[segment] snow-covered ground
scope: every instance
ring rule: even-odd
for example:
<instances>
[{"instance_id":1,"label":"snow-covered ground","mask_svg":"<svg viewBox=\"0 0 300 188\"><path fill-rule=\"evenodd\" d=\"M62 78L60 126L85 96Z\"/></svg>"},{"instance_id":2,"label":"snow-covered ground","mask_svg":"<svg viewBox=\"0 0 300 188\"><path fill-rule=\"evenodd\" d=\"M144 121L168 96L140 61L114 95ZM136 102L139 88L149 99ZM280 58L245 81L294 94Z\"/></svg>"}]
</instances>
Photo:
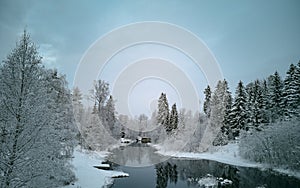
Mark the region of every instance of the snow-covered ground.
<instances>
[{"instance_id":1,"label":"snow-covered ground","mask_svg":"<svg viewBox=\"0 0 300 188\"><path fill-rule=\"evenodd\" d=\"M93 166L101 166L105 167L107 165L105 164L101 164L101 163L109 153L107 152L95 152L84 150L79 149L81 148L77 148L74 152L74 157L72 161L73 167L74 165L74 170L77 180L74 185L69 185L62 188L97 188L106 187L111 184L113 183L113 178L116 177L123 177L130 176L126 173L117 171L107 170L102 170L94 168Z\"/></svg>"},{"instance_id":2,"label":"snow-covered ground","mask_svg":"<svg viewBox=\"0 0 300 188\"><path fill-rule=\"evenodd\" d=\"M212 160L215 161L228 164L237 166L250 167L260 167L263 165L256 163L244 159L239 155L238 148L238 144L236 143L229 143L228 145L222 146L216 146L212 147L206 152L198 153L184 152L172 151L168 151L163 147L160 146L162 145L151 145L154 147L159 151L156 152L162 155L176 157L181 158L202 159Z\"/></svg>"}]
</instances>

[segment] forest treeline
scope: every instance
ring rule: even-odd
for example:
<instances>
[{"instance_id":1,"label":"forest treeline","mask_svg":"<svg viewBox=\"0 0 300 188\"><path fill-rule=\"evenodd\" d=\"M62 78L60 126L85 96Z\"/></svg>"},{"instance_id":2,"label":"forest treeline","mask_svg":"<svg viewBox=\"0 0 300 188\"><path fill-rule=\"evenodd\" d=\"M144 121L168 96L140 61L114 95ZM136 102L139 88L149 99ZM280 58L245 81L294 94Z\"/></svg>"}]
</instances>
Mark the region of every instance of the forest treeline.
<instances>
[{"instance_id":1,"label":"forest treeline","mask_svg":"<svg viewBox=\"0 0 300 188\"><path fill-rule=\"evenodd\" d=\"M219 81L213 93L208 85L204 92L205 98L203 109L208 118L215 124L221 125L221 133L218 135L219 139L215 141L215 145L221 145L226 143L226 140L231 140L240 135L240 130L244 130L247 131L254 128L259 131L263 126L282 121L289 121L299 117L300 113L300 61L297 65L291 64L283 80L277 71L272 75L265 79L261 80L256 80L249 83L245 86L243 82L239 81L233 98L231 94L226 80Z\"/></svg>"}]
</instances>

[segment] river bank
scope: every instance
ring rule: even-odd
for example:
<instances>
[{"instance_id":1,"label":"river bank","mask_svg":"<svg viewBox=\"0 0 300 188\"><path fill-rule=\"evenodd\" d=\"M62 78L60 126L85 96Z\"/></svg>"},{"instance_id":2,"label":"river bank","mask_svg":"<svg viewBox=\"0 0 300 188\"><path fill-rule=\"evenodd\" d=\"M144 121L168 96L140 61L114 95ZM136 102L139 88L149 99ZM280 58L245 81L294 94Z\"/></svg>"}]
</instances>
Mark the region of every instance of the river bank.
<instances>
[{"instance_id":1,"label":"river bank","mask_svg":"<svg viewBox=\"0 0 300 188\"><path fill-rule=\"evenodd\" d=\"M93 167L96 166L101 166L101 164L110 153L108 152L99 152L86 150L82 149L79 147L77 147L74 152L74 157L71 162L73 166L73 170L76 176L77 180L74 184L63 187L64 188L101 188L99 187L105 188L110 186L113 182L113 178L122 176L123 177L129 176L129 174L119 171L107 170L103 170L95 168Z\"/></svg>"},{"instance_id":2,"label":"river bank","mask_svg":"<svg viewBox=\"0 0 300 188\"><path fill-rule=\"evenodd\" d=\"M299 179L300 179L300 172L293 171L288 169L278 168L274 168L267 164L263 164L247 160L247 159L242 158L239 154L239 146L237 142L233 142L228 144L224 146L213 146L208 149L208 151L200 153L192 152L169 151L164 147L162 145L156 144L149 144L157 150L156 153L160 154L160 155L178 158L196 159L200 160L202 159L215 161L220 162L226 164L237 166L255 168L259 168L263 170L268 169L284 174L295 177Z\"/></svg>"}]
</instances>

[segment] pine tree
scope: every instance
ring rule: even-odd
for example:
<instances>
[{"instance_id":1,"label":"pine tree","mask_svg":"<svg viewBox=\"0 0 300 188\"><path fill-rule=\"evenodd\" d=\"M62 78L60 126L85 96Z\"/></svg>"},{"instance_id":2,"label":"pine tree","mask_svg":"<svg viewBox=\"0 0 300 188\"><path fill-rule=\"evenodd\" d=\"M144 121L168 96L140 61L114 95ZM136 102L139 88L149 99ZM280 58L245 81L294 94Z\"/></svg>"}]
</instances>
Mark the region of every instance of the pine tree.
<instances>
[{"instance_id":1,"label":"pine tree","mask_svg":"<svg viewBox=\"0 0 300 188\"><path fill-rule=\"evenodd\" d=\"M234 103L233 103L230 115L231 119L230 124L234 138L235 137L239 136L239 133L241 129L246 129L247 113L247 101L245 88L242 81L240 81L236 89L235 94Z\"/></svg>"},{"instance_id":2,"label":"pine tree","mask_svg":"<svg viewBox=\"0 0 300 188\"><path fill-rule=\"evenodd\" d=\"M170 124L171 130L174 130L178 128L178 113L176 105L176 104L175 102L172 106L170 117Z\"/></svg>"},{"instance_id":3,"label":"pine tree","mask_svg":"<svg viewBox=\"0 0 300 188\"><path fill-rule=\"evenodd\" d=\"M300 96L299 89L299 79L297 67L295 65L291 64L287 73L286 77L284 81L283 98L283 106L285 107L284 110L284 115L285 119L289 119L295 116L298 116L298 104Z\"/></svg>"},{"instance_id":4,"label":"pine tree","mask_svg":"<svg viewBox=\"0 0 300 188\"><path fill-rule=\"evenodd\" d=\"M297 81L297 90L299 94L300 92L300 61L299 61L296 68L296 73L295 78ZM298 106L300 106L300 96L298 99Z\"/></svg>"},{"instance_id":5,"label":"pine tree","mask_svg":"<svg viewBox=\"0 0 300 188\"><path fill-rule=\"evenodd\" d=\"M172 130L172 128L170 122L170 113L168 113L165 120L164 125L165 129L168 135L169 134L170 134Z\"/></svg>"},{"instance_id":6,"label":"pine tree","mask_svg":"<svg viewBox=\"0 0 300 188\"><path fill-rule=\"evenodd\" d=\"M113 133L114 127L116 121L115 108L115 104L112 96L110 94L110 96L106 103L105 108L105 119L106 123L108 126L109 130Z\"/></svg>"},{"instance_id":7,"label":"pine tree","mask_svg":"<svg viewBox=\"0 0 300 188\"><path fill-rule=\"evenodd\" d=\"M223 123L223 129L226 128L228 133L228 129L231 133L230 127L231 117L230 115L232 107L232 98L231 94L229 90L228 84L226 80L223 81L224 86L225 100L225 113Z\"/></svg>"},{"instance_id":8,"label":"pine tree","mask_svg":"<svg viewBox=\"0 0 300 188\"><path fill-rule=\"evenodd\" d=\"M257 80L253 83L251 83L247 85L246 89L248 96L248 102L247 109L248 107L249 115L248 124L251 126L257 127L263 124L268 122L266 118L267 116L266 108L264 100L265 100L263 90L261 84L262 83L258 80Z\"/></svg>"},{"instance_id":9,"label":"pine tree","mask_svg":"<svg viewBox=\"0 0 300 188\"><path fill-rule=\"evenodd\" d=\"M229 114L231 106L231 102L232 100L231 95L229 91L228 84L226 80L222 81L219 81L215 90L212 96L211 105L211 114L210 118L211 120L212 128L216 129L220 129L220 132L215 140L213 144L216 145L222 145L227 143L227 137L226 132L230 132L230 128L228 123L229 121Z\"/></svg>"},{"instance_id":10,"label":"pine tree","mask_svg":"<svg viewBox=\"0 0 300 188\"><path fill-rule=\"evenodd\" d=\"M161 95L158 101L158 110L157 119L157 123L165 127L168 132L170 130L169 123L169 107L167 98L165 93L161 93Z\"/></svg>"},{"instance_id":11,"label":"pine tree","mask_svg":"<svg viewBox=\"0 0 300 188\"><path fill-rule=\"evenodd\" d=\"M77 87L76 86L73 90L72 97L73 105L74 103L77 104L81 104L82 102L82 95L80 89Z\"/></svg>"},{"instance_id":12,"label":"pine tree","mask_svg":"<svg viewBox=\"0 0 300 188\"><path fill-rule=\"evenodd\" d=\"M208 116L206 117L210 117L211 109L210 105L211 101L211 90L209 85L208 85L204 92L205 96L203 107L203 109L204 113Z\"/></svg>"},{"instance_id":13,"label":"pine tree","mask_svg":"<svg viewBox=\"0 0 300 188\"><path fill-rule=\"evenodd\" d=\"M282 113L283 106L281 106L283 102L282 103L283 87L283 83L281 78L278 72L276 71L274 74L268 77L268 89L269 87L268 100L269 100L268 109L270 113L270 122L275 122L281 118L283 114Z\"/></svg>"},{"instance_id":14,"label":"pine tree","mask_svg":"<svg viewBox=\"0 0 300 188\"><path fill-rule=\"evenodd\" d=\"M83 113L84 109L83 108L82 99L82 95L80 89L77 87L76 86L73 90L72 94L72 98L73 110L76 122L78 123L82 121Z\"/></svg>"},{"instance_id":15,"label":"pine tree","mask_svg":"<svg viewBox=\"0 0 300 188\"><path fill-rule=\"evenodd\" d=\"M180 126L180 129L184 130L186 128L185 124L186 126L186 120L185 116L186 112L186 109L183 108L179 110L178 121L178 126Z\"/></svg>"},{"instance_id":16,"label":"pine tree","mask_svg":"<svg viewBox=\"0 0 300 188\"><path fill-rule=\"evenodd\" d=\"M267 84L267 81L264 79L261 83L262 99L261 97L262 103L262 122L265 123L265 124L270 122L270 117L269 108L270 104L269 93L269 91L270 93L269 88Z\"/></svg>"}]
</instances>

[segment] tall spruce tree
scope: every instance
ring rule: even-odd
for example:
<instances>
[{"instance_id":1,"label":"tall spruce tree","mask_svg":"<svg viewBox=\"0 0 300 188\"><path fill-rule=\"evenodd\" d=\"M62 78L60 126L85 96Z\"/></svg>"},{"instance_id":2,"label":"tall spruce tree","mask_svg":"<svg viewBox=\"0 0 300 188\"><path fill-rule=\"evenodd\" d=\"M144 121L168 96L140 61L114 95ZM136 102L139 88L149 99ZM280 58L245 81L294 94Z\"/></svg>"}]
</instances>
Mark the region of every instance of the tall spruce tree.
<instances>
[{"instance_id":1,"label":"tall spruce tree","mask_svg":"<svg viewBox=\"0 0 300 188\"><path fill-rule=\"evenodd\" d=\"M263 93L260 81L258 80L257 80L252 83L248 84L248 90L249 94L248 101L248 109L250 113L249 120L250 127L251 126L257 127L259 126L263 123L265 123L265 113L264 108L265 110L263 99L264 101Z\"/></svg>"},{"instance_id":2,"label":"tall spruce tree","mask_svg":"<svg viewBox=\"0 0 300 188\"><path fill-rule=\"evenodd\" d=\"M300 92L300 61L299 61L296 67L296 76L295 77L297 81L297 90L299 94ZM298 106L300 106L300 96L298 99Z\"/></svg>"},{"instance_id":3,"label":"tall spruce tree","mask_svg":"<svg viewBox=\"0 0 300 188\"><path fill-rule=\"evenodd\" d=\"M157 123L165 127L167 131L170 130L169 125L169 106L166 94L165 93L161 93L161 95L158 101L158 108L157 119Z\"/></svg>"},{"instance_id":4,"label":"tall spruce tree","mask_svg":"<svg viewBox=\"0 0 300 188\"><path fill-rule=\"evenodd\" d=\"M282 110L283 108L282 104L283 104L282 100L283 90L283 82L278 72L276 71L274 74L268 77L268 89L269 87L268 100L269 100L268 109L270 116L270 122L274 123L275 122L278 120L280 120L283 114Z\"/></svg>"},{"instance_id":5,"label":"tall spruce tree","mask_svg":"<svg viewBox=\"0 0 300 188\"><path fill-rule=\"evenodd\" d=\"M211 109L210 105L211 101L211 95L212 93L209 85L208 85L204 92L205 96L204 102L203 105L203 109L204 113L208 116L206 117L210 117Z\"/></svg>"},{"instance_id":6,"label":"tall spruce tree","mask_svg":"<svg viewBox=\"0 0 300 188\"><path fill-rule=\"evenodd\" d=\"M230 115L232 107L232 99L231 92L229 90L228 83L225 79L223 82L225 88L224 89L226 98L225 101L226 99L225 110L225 114L223 122L223 128L230 129L231 129L230 127L230 123L231 119Z\"/></svg>"},{"instance_id":7,"label":"tall spruce tree","mask_svg":"<svg viewBox=\"0 0 300 188\"><path fill-rule=\"evenodd\" d=\"M298 108L299 108L298 104L300 96L299 89L299 79L297 67L293 64L291 64L288 71L287 71L285 80L284 80L283 99L283 106L285 107L284 110L284 115L285 119L289 119L299 115L298 112Z\"/></svg>"},{"instance_id":8,"label":"tall spruce tree","mask_svg":"<svg viewBox=\"0 0 300 188\"><path fill-rule=\"evenodd\" d=\"M169 121L170 125L170 127L173 131L174 130L178 128L178 113L176 105L176 104L175 102L172 106L171 112L170 115L170 123Z\"/></svg>"},{"instance_id":9,"label":"tall spruce tree","mask_svg":"<svg viewBox=\"0 0 300 188\"><path fill-rule=\"evenodd\" d=\"M233 136L234 137L239 136L239 134L241 129L245 129L246 131L247 115L247 98L245 88L242 81L241 80L238 84L237 88L236 88L234 101L232 107L230 114L230 124Z\"/></svg>"},{"instance_id":10,"label":"tall spruce tree","mask_svg":"<svg viewBox=\"0 0 300 188\"><path fill-rule=\"evenodd\" d=\"M112 95L110 95L110 96L106 103L105 108L105 124L107 124L108 128L111 132L112 134L114 130L115 121L116 123L115 105Z\"/></svg>"},{"instance_id":11,"label":"tall spruce tree","mask_svg":"<svg viewBox=\"0 0 300 188\"><path fill-rule=\"evenodd\" d=\"M269 88L266 80L264 80L266 79L262 80L261 84L262 100L261 98L262 102L262 122L265 123L265 124L270 122L269 104L270 103L269 96Z\"/></svg>"},{"instance_id":12,"label":"tall spruce tree","mask_svg":"<svg viewBox=\"0 0 300 188\"><path fill-rule=\"evenodd\" d=\"M213 143L215 145L222 145L227 143L227 137L226 132L229 132L230 127L229 126L228 122L229 118L229 114L231 106L231 102L232 100L231 95L229 91L228 84L226 80L222 80L224 81L219 81L214 92L212 96L211 105L211 117L210 115L212 129L213 128L218 129L220 129L220 132L217 137Z\"/></svg>"}]
</instances>

